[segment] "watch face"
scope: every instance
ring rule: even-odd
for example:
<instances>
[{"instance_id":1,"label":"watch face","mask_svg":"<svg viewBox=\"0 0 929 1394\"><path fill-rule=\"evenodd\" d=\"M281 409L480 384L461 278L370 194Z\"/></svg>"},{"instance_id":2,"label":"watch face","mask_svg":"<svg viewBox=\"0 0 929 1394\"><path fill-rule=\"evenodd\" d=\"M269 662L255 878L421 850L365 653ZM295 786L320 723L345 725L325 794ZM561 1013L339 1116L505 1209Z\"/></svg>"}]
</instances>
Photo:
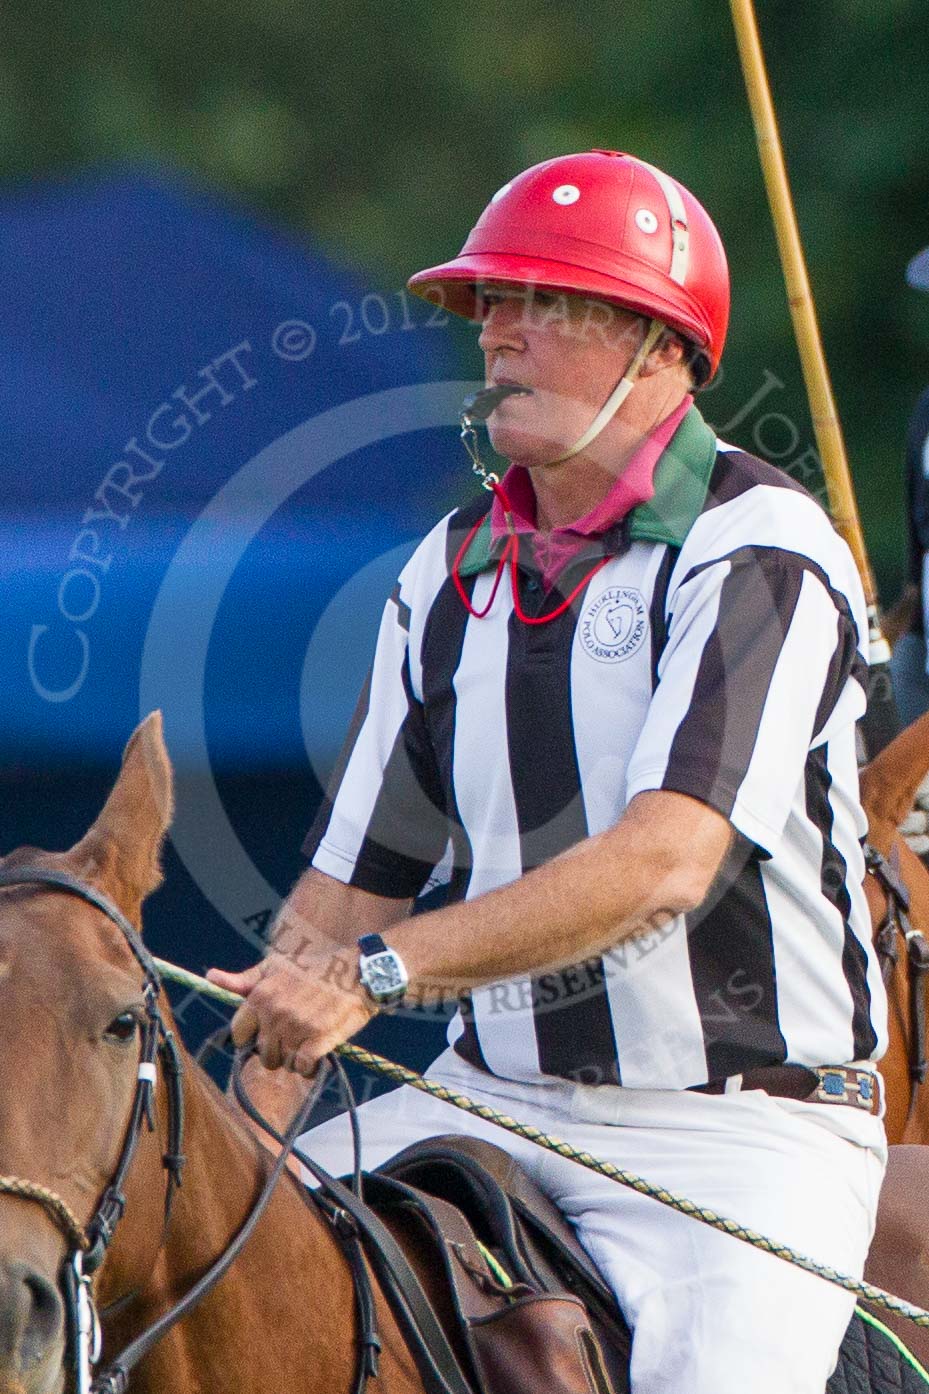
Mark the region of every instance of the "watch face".
<instances>
[{"instance_id":1,"label":"watch face","mask_svg":"<svg viewBox=\"0 0 929 1394\"><path fill-rule=\"evenodd\" d=\"M365 966L365 975L368 985L373 992L389 991L404 985L403 978L396 961L392 955L386 953L369 958Z\"/></svg>"},{"instance_id":2,"label":"watch face","mask_svg":"<svg viewBox=\"0 0 929 1394\"><path fill-rule=\"evenodd\" d=\"M408 977L399 956L390 950L386 950L379 953L362 957L360 965L360 977L369 995L382 1005L389 1005L402 997L408 984Z\"/></svg>"}]
</instances>

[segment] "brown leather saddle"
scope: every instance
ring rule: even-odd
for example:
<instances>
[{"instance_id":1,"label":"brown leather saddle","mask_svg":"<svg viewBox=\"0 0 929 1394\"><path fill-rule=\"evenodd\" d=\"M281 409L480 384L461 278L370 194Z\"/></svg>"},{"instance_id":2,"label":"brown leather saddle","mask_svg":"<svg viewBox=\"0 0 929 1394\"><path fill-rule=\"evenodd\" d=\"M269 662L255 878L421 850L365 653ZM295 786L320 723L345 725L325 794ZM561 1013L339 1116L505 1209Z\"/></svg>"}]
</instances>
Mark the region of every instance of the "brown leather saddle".
<instances>
[{"instance_id":1,"label":"brown leather saddle","mask_svg":"<svg viewBox=\"0 0 929 1394\"><path fill-rule=\"evenodd\" d=\"M507 1152L489 1143L456 1135L434 1138L406 1149L365 1179L365 1199L404 1251L438 1317L467 1387L483 1394L524 1394L544 1388L547 1394L627 1394L631 1335L611 1293L564 1218Z\"/></svg>"},{"instance_id":2,"label":"brown leather saddle","mask_svg":"<svg viewBox=\"0 0 929 1394\"><path fill-rule=\"evenodd\" d=\"M407 1335L428 1394L622 1394L628 1394L631 1333L611 1293L565 1219L506 1151L484 1141L456 1135L434 1138L409 1148L364 1178L365 1208L381 1233L366 1232L366 1250ZM926 1394L929 1380L903 1346L858 1309L851 1322L826 1394ZM397 1270L405 1264L419 1295L398 1291ZM382 1245L392 1248L395 1256L384 1265ZM921 1290L909 1295L916 1301L925 1296ZM921 1154L929 1149L900 1149Z\"/></svg>"}]
</instances>

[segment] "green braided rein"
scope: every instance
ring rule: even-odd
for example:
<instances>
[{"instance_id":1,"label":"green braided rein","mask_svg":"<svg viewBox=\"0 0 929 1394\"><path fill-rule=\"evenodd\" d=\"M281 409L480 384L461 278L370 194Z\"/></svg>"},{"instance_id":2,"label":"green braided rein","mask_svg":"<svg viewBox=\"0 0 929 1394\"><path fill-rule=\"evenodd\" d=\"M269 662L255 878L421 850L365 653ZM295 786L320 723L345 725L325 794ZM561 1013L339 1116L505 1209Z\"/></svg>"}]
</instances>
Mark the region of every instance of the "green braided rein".
<instances>
[{"instance_id":1,"label":"green braided rein","mask_svg":"<svg viewBox=\"0 0 929 1394\"><path fill-rule=\"evenodd\" d=\"M921 1327L929 1327L929 1312L868 1283L821 1264L789 1246L775 1241L743 1225L632 1173L600 1159L530 1125L525 1124L424 1077L415 1072L355 1045L345 1044L337 1048L340 1055L394 1081L408 1085L542 1147L711 1227L796 1266L848 1292L882 1310L897 1313ZM165 979L202 993L233 1007L245 1000L237 994L215 986L198 975L156 958L157 969Z\"/></svg>"}]
</instances>

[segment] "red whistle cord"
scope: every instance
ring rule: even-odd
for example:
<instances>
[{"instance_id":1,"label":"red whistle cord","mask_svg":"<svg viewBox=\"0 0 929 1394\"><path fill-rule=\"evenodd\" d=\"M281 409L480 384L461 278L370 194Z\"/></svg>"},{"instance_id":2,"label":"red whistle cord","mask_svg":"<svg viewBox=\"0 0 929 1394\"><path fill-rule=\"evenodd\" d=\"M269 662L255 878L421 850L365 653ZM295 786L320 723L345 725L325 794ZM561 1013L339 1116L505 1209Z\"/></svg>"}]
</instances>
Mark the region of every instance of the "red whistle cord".
<instances>
[{"instance_id":1,"label":"red whistle cord","mask_svg":"<svg viewBox=\"0 0 929 1394\"><path fill-rule=\"evenodd\" d=\"M497 482L490 485L502 504L510 533L499 561L489 600L482 610L478 610L472 605L461 578L460 568L474 538L486 519L480 519L469 531L457 553L452 566L452 578L458 594L470 615L478 620L486 617L494 603L504 571L509 563L513 608L520 621L529 625L541 625L551 622L565 613L595 574L603 568L611 558L607 556L598 560L571 592L555 609L541 616L529 616L524 610L520 601L518 583L518 537L512 529L512 512L506 493Z\"/></svg>"}]
</instances>

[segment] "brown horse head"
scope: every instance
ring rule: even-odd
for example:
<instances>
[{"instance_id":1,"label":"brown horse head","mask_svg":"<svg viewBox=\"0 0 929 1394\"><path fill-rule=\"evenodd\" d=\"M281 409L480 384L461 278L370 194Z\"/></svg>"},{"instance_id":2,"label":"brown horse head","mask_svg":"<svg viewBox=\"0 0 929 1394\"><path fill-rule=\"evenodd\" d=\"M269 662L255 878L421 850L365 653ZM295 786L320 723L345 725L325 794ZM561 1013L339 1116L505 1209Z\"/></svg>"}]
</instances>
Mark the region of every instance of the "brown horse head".
<instances>
[{"instance_id":1,"label":"brown horse head","mask_svg":"<svg viewBox=\"0 0 929 1394\"><path fill-rule=\"evenodd\" d=\"M55 1193L85 1226L115 1168L131 1108L138 1066L142 973L120 933L95 908L69 895L34 883L0 889L0 1048L7 1105L0 1112L0 1173L40 1185ZM29 866L67 873L101 890L137 925L143 899L160 883L159 857L172 806L172 780L158 712L139 725L126 747L120 775L101 814L87 834L69 852L51 853L25 847L0 860L3 871ZM34 1199L0 1195L0 1394L55 1394L63 1388L65 1335L60 1279L67 1243L61 1228Z\"/></svg>"}]
</instances>

